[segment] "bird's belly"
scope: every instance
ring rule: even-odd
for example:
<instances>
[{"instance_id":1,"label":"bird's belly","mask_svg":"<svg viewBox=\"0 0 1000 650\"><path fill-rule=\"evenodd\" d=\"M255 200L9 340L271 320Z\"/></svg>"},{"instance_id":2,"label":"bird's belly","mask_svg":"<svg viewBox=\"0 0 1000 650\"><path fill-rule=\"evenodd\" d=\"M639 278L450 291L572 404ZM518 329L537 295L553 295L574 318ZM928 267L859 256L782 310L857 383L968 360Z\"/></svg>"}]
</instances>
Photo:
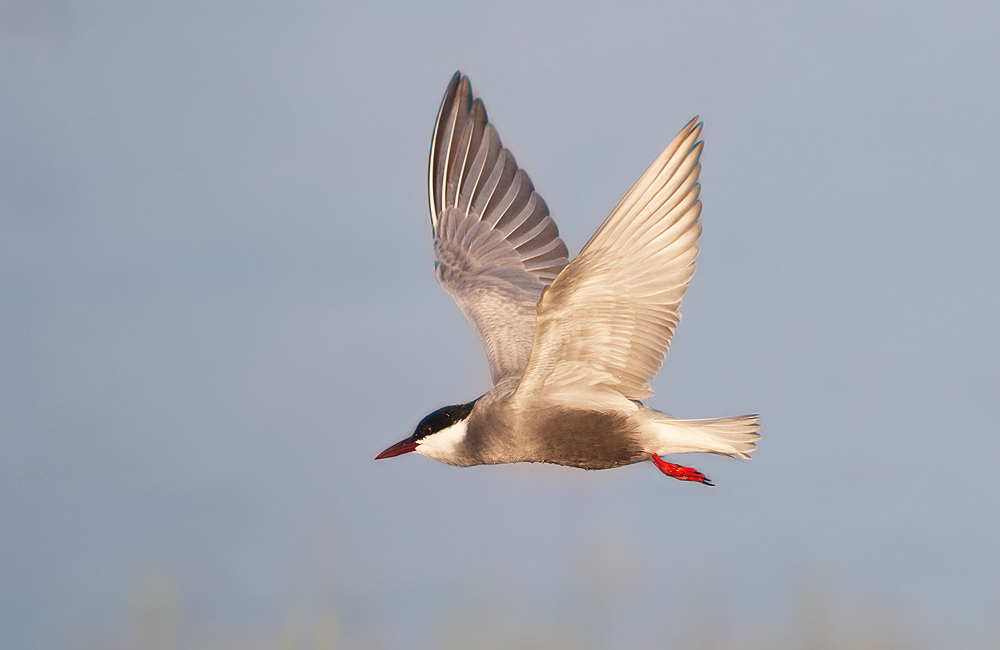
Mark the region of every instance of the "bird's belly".
<instances>
[{"instance_id":1,"label":"bird's belly","mask_svg":"<svg viewBox=\"0 0 1000 650\"><path fill-rule=\"evenodd\" d=\"M533 457L525 459L537 462L545 462L589 469L604 469L630 464L646 458L645 454L637 439L638 427L628 415L621 413L571 409L554 409L546 412L531 424L533 443L525 445Z\"/></svg>"}]
</instances>

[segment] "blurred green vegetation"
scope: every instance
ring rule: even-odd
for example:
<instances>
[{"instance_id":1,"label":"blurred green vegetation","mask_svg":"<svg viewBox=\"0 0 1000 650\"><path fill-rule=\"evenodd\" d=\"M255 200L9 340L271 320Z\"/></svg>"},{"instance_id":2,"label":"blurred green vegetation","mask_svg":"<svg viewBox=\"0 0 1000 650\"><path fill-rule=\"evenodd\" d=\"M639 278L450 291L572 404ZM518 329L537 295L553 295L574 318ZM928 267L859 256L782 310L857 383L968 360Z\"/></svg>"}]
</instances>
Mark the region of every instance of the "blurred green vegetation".
<instances>
[{"instance_id":1,"label":"blurred green vegetation","mask_svg":"<svg viewBox=\"0 0 1000 650\"><path fill-rule=\"evenodd\" d=\"M287 611L271 620L255 619L240 629L205 620L187 607L179 581L167 571L148 572L127 591L128 613L117 623L100 626L77 623L69 627L68 647L77 650L320 650L348 649L379 650L400 647L419 647L445 650L514 648L526 650L594 650L607 647L625 648L620 639L607 638L614 625L614 614L628 591L633 569L623 564L622 554L608 553L595 556L582 574L575 602L567 615L539 619L539 613L530 611L509 594L484 593L471 595L450 607L441 606L436 618L429 622L429 636L421 639L393 638L376 624L341 626L342 616L335 606L305 608L289 604ZM636 648L700 650L903 650L927 646L906 625L885 612L871 612L861 621L840 622L827 581L817 575L801 581L793 611L787 613L788 629L733 629L719 622L718 605L709 598L693 597L677 631L651 620L646 638L659 638L658 645L642 645ZM957 639L954 648L992 648L989 640Z\"/></svg>"}]
</instances>

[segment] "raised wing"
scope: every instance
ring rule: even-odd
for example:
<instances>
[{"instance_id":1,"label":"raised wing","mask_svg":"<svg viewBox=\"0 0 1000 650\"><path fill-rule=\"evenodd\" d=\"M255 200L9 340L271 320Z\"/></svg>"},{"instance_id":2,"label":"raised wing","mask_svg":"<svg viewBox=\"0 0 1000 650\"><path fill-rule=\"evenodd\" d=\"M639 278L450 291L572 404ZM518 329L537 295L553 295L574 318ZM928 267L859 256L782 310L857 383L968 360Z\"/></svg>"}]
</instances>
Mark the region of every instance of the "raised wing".
<instances>
[{"instance_id":1,"label":"raised wing","mask_svg":"<svg viewBox=\"0 0 1000 650\"><path fill-rule=\"evenodd\" d=\"M492 378L495 384L508 377L520 377L527 364L535 331L536 305L543 289L552 283L568 262L568 252L542 198L535 192L527 174L517 166L513 156L503 147L480 99L473 100L469 80L456 71L442 101L432 138L429 168L429 196L436 260L436 276L443 287L452 295L477 332L488 355Z\"/></svg>"},{"instance_id":2,"label":"raised wing","mask_svg":"<svg viewBox=\"0 0 1000 650\"><path fill-rule=\"evenodd\" d=\"M678 321L681 299L694 272L701 226L698 177L703 143L698 140L702 124L693 119L658 157L619 204L583 250L544 293L538 305L537 330L528 366L518 389L519 397L570 392L577 395L611 390L635 401L653 394L648 383L659 371Z\"/></svg>"}]
</instances>

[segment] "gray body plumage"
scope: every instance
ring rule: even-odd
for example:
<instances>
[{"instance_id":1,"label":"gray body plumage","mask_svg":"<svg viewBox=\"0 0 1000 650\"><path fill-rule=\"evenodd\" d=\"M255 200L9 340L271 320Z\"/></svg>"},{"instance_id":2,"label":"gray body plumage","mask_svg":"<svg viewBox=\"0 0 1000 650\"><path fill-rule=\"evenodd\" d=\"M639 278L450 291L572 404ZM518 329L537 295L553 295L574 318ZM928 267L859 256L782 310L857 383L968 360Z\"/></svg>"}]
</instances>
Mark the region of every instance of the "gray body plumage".
<instances>
[{"instance_id":1,"label":"gray body plumage","mask_svg":"<svg viewBox=\"0 0 1000 650\"><path fill-rule=\"evenodd\" d=\"M524 462L546 462L587 469L605 469L649 459L639 439L640 428L627 413L577 408L570 405L556 403L527 411L510 407L517 382L508 382L496 387L476 401L468 420L466 434L450 456L440 460L462 466Z\"/></svg>"},{"instance_id":2,"label":"gray body plumage","mask_svg":"<svg viewBox=\"0 0 1000 650\"><path fill-rule=\"evenodd\" d=\"M693 119L653 163L572 263L545 204L487 119L482 100L473 100L469 79L456 72L443 99L432 138L428 178L436 276L469 319L486 349L495 388L472 403L440 409L425 418L411 437L386 450L379 458L412 451L458 466L540 461L594 470L615 467L665 454L703 451L747 458L759 437L757 416L680 421L641 404L652 392L648 385L662 364L680 316L680 302L694 271L701 229L698 179L701 124ZM666 473L674 475L658 457L652 459Z\"/></svg>"}]
</instances>

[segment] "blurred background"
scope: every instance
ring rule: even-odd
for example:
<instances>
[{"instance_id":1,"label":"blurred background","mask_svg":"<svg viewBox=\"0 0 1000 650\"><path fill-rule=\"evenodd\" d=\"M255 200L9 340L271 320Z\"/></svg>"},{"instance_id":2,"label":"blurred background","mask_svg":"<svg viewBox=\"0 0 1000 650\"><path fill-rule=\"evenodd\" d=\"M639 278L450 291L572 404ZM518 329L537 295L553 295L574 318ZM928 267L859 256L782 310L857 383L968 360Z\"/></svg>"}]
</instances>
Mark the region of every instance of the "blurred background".
<instances>
[{"instance_id":1,"label":"blurred background","mask_svg":"<svg viewBox=\"0 0 1000 650\"><path fill-rule=\"evenodd\" d=\"M185 2L6 0L0 2L0 646L7 649L191 648L994 649L1000 642L1000 182L1000 67L997 2L862 2L432 3ZM697 113L704 121L702 252L674 345L648 404L682 418L761 412L764 435L753 463L686 455L717 483L714 489L667 479L648 463L603 473L530 465L455 469L415 455L376 463L373 455L405 436L431 409L472 399L491 387L485 357L466 319L434 279L425 183L429 138L442 93L456 68L468 73L499 132L548 204L574 254L663 147Z\"/></svg>"}]
</instances>

